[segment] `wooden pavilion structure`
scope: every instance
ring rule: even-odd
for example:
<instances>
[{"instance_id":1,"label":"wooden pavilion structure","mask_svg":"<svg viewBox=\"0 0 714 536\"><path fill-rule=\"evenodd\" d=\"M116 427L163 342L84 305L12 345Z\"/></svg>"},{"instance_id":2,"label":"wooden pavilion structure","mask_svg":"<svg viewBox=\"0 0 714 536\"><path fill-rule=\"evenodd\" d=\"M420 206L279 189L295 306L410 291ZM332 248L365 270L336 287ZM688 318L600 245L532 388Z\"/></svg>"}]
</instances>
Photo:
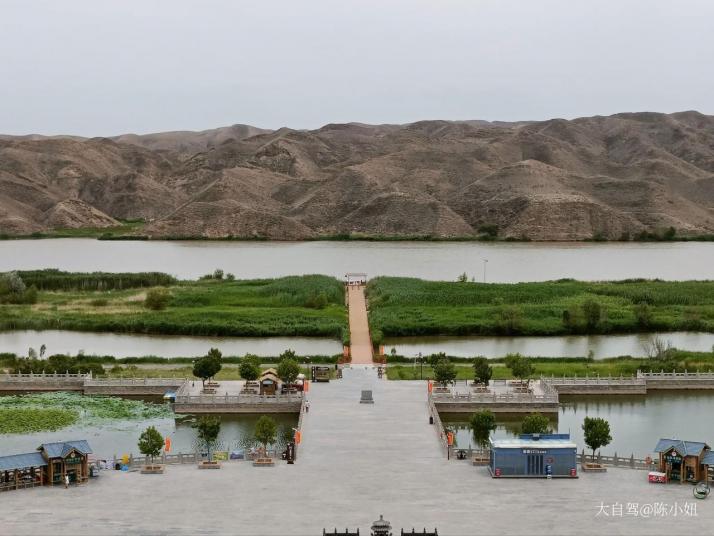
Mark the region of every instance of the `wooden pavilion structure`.
<instances>
[{"instance_id":1,"label":"wooden pavilion structure","mask_svg":"<svg viewBox=\"0 0 714 536\"><path fill-rule=\"evenodd\" d=\"M708 466L714 465L714 453L706 443L664 438L660 439L654 451L659 454L659 471L666 474L667 482L675 481L695 483L707 479Z\"/></svg>"},{"instance_id":2,"label":"wooden pavilion structure","mask_svg":"<svg viewBox=\"0 0 714 536\"><path fill-rule=\"evenodd\" d=\"M260 395L274 395L280 392L282 384L282 380L278 376L276 369L272 368L268 368L263 371L258 378L258 382L260 387Z\"/></svg>"},{"instance_id":3,"label":"wooden pavilion structure","mask_svg":"<svg viewBox=\"0 0 714 536\"><path fill-rule=\"evenodd\" d=\"M5 491L45 485L63 484L66 476L73 483L82 483L87 481L89 477L89 469L88 456L93 452L86 440L49 443L43 444L34 452L0 457L0 491Z\"/></svg>"},{"instance_id":4,"label":"wooden pavilion structure","mask_svg":"<svg viewBox=\"0 0 714 536\"><path fill-rule=\"evenodd\" d=\"M344 277L344 282L348 287L353 285L357 286L361 286L366 285L367 281L367 273L347 273Z\"/></svg>"}]
</instances>

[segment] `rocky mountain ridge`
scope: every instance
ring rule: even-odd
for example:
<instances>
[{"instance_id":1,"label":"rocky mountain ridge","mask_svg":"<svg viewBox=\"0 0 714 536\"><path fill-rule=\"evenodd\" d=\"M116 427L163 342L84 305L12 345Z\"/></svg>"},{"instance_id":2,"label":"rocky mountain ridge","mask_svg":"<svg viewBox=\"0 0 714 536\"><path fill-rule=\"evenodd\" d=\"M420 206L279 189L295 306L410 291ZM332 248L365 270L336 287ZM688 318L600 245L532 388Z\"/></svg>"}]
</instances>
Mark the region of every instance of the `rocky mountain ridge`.
<instances>
[{"instance_id":1,"label":"rocky mountain ridge","mask_svg":"<svg viewBox=\"0 0 714 536\"><path fill-rule=\"evenodd\" d=\"M714 117L694 112L663 114L646 112L532 122L424 121L403 125L330 124L312 131L285 128L272 131L241 125L199 132L174 132L89 139L70 136L0 136L0 233L21 235L61 228L110 228L129 218L147 221L139 232L153 237L262 237L274 239L304 239L327 235L358 233L373 235L428 235L445 238L478 235L480 227L498 228L498 236L539 240L577 240L597 237L612 238L675 227L681 236L714 233Z\"/></svg>"}]
</instances>

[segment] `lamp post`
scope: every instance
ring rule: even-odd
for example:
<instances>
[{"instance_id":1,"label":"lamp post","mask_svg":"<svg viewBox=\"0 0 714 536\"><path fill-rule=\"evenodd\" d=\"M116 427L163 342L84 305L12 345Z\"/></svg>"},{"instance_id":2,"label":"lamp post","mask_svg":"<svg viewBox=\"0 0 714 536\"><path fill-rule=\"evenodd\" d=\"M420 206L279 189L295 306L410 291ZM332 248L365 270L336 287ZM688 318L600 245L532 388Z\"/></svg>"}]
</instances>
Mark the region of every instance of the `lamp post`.
<instances>
[{"instance_id":1,"label":"lamp post","mask_svg":"<svg viewBox=\"0 0 714 536\"><path fill-rule=\"evenodd\" d=\"M422 354L420 351L418 354L418 357L420 365L420 380L424 379L423 378L423 359Z\"/></svg>"},{"instance_id":2,"label":"lamp post","mask_svg":"<svg viewBox=\"0 0 714 536\"><path fill-rule=\"evenodd\" d=\"M488 259L484 258L483 261L483 283L486 283L486 269L488 261Z\"/></svg>"}]
</instances>

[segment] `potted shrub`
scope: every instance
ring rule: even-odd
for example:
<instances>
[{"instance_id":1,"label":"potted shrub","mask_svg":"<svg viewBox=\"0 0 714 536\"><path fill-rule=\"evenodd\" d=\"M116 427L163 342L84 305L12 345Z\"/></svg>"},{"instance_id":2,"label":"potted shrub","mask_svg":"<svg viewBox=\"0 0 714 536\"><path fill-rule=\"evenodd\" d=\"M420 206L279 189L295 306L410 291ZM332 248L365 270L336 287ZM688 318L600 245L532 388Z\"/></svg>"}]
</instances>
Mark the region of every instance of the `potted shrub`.
<instances>
[{"instance_id":1,"label":"potted shrub","mask_svg":"<svg viewBox=\"0 0 714 536\"><path fill-rule=\"evenodd\" d=\"M583 460L581 464L583 471L588 472L606 472L606 467L595 461L595 451L600 448L609 444L612 440L609 423L604 418L594 418L586 417L582 426L585 442L588 447L592 449L592 461L588 463Z\"/></svg>"},{"instance_id":2,"label":"potted shrub","mask_svg":"<svg viewBox=\"0 0 714 536\"><path fill-rule=\"evenodd\" d=\"M159 455L164 444L164 439L161 434L157 431L155 427L151 426L141 433L138 444L140 452L146 456L150 463L144 464L141 469L141 474L160 474L164 472L164 464L154 464L154 457Z\"/></svg>"},{"instance_id":3,"label":"potted shrub","mask_svg":"<svg viewBox=\"0 0 714 536\"><path fill-rule=\"evenodd\" d=\"M197 431L197 437L199 446L206 449L209 459L198 462L198 469L220 469L220 462L213 460L213 452L218 440L218 436L220 431L220 419L215 416L204 416L199 418L194 427Z\"/></svg>"}]
</instances>

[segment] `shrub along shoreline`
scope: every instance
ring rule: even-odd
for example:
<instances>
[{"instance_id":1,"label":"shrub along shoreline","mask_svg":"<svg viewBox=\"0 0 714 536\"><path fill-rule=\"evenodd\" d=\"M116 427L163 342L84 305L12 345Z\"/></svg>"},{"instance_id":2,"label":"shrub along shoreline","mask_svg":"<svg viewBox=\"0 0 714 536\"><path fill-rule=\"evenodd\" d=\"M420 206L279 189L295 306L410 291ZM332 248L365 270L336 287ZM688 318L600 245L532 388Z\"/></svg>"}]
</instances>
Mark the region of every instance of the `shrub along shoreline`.
<instances>
[{"instance_id":1,"label":"shrub along shoreline","mask_svg":"<svg viewBox=\"0 0 714 536\"><path fill-rule=\"evenodd\" d=\"M599 376L604 377L633 376L638 370L647 371L714 371L714 352L698 352L670 349L665 357L657 359L653 358L637 358L629 356L620 356L596 360L583 357L552 358L546 357L531 357L527 358L534 368L533 378L544 376ZM400 356L387 356L387 375L390 380L434 379L434 371L426 357L422 366L414 360ZM457 380L474 380L473 358L448 357L449 361L455 365ZM501 358L487 359L493 371L492 379L513 379L514 375L506 365L508 355Z\"/></svg>"},{"instance_id":2,"label":"shrub along shoreline","mask_svg":"<svg viewBox=\"0 0 714 536\"><path fill-rule=\"evenodd\" d=\"M714 331L714 281L694 281L628 280L605 282L585 282L568 279L554 281L511 284L427 281L413 278L379 277L368 282L367 291L370 313L370 327L374 343L379 345L385 337L432 335L534 335L543 336L577 334L597 334L666 331Z\"/></svg>"}]
</instances>

